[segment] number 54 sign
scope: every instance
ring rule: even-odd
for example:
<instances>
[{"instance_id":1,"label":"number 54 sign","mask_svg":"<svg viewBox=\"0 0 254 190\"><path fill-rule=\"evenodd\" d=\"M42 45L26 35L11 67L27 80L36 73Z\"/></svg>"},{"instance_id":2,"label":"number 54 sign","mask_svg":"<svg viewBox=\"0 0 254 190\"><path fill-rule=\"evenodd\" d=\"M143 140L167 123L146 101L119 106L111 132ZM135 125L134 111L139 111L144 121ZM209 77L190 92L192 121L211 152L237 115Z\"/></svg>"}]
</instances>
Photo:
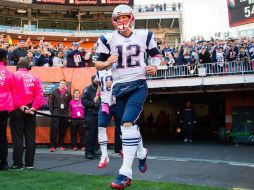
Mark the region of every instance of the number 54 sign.
<instances>
[{"instance_id":1,"label":"number 54 sign","mask_svg":"<svg viewBox=\"0 0 254 190\"><path fill-rule=\"evenodd\" d=\"M246 24L254 22L254 0L228 0L228 4L229 20L230 27L232 27Z\"/></svg>"}]
</instances>

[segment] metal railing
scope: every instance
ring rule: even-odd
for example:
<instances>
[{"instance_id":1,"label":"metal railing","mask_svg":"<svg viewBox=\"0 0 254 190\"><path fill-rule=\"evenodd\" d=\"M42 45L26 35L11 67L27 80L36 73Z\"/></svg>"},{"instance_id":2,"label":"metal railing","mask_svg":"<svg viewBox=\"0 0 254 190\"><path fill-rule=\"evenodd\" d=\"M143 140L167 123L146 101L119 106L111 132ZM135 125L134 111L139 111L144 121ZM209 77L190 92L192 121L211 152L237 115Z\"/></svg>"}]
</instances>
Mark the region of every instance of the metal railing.
<instances>
[{"instance_id":1,"label":"metal railing","mask_svg":"<svg viewBox=\"0 0 254 190\"><path fill-rule=\"evenodd\" d=\"M157 72L155 76L149 76L146 78L151 79L159 79L189 77L211 76L229 75L254 73L254 60L250 61L242 61L226 62L222 64L220 63L211 63L192 65L188 65L166 66L159 66Z\"/></svg>"},{"instance_id":2,"label":"metal railing","mask_svg":"<svg viewBox=\"0 0 254 190\"><path fill-rule=\"evenodd\" d=\"M148 4L146 5L144 4L134 5L133 9L135 13L148 12L158 12L156 13L161 12L182 12L182 4L181 2L180 9L179 8L178 4L173 5L173 3L167 3L166 6L166 8L164 4L159 4L159 6L154 6L157 4L153 4L153 7L152 4Z\"/></svg>"},{"instance_id":3,"label":"metal railing","mask_svg":"<svg viewBox=\"0 0 254 190\"><path fill-rule=\"evenodd\" d=\"M99 34L113 32L113 30L82 30L79 32L78 31L78 30L59 29L42 28L30 27L31 28L25 27L9 26L4 25L0 25L0 31L7 32L8 32L8 30L26 31L37 32L48 32L63 33L67 33L71 34L76 33L87 33L92 34L90 33Z\"/></svg>"}]
</instances>

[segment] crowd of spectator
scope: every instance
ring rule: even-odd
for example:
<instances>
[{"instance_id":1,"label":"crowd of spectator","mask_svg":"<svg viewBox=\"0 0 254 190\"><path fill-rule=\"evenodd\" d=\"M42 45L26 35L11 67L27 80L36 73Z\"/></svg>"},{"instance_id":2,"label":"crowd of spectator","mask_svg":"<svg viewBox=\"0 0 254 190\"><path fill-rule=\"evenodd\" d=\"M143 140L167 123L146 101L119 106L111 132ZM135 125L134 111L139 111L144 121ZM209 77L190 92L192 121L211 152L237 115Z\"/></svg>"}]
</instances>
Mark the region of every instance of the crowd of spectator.
<instances>
[{"instance_id":1,"label":"crowd of spectator","mask_svg":"<svg viewBox=\"0 0 254 190\"><path fill-rule=\"evenodd\" d=\"M87 50L81 45L83 41L71 43L70 47L66 46L60 42L56 45L52 43L42 40L40 40L38 45L35 45L35 42L32 42L29 37L25 40L21 40L16 44L14 44L10 35L0 35L0 48L3 48L8 51L8 65L12 65L16 66L21 58L25 57L29 58L31 66L58 67L90 67L94 66L94 61L96 56L95 53L95 47Z\"/></svg>"},{"instance_id":2,"label":"crowd of spectator","mask_svg":"<svg viewBox=\"0 0 254 190\"><path fill-rule=\"evenodd\" d=\"M202 41L194 42L196 41L187 42L175 45L175 47L171 47L167 42L163 42L159 45L164 59L162 64L171 67L178 67L187 66L189 74L193 74L197 72L197 65L201 65L210 64L214 66L214 71L216 68L216 72L221 72L225 69L225 65L228 65L230 62L230 67L234 69L234 71L238 68L237 64L241 63L244 67L244 71L254 71L254 38L242 38L240 39L216 40L206 41Z\"/></svg>"},{"instance_id":3,"label":"crowd of spectator","mask_svg":"<svg viewBox=\"0 0 254 190\"><path fill-rule=\"evenodd\" d=\"M207 41L205 40L194 40L182 43L176 44L174 46L170 46L168 42L164 41L158 44L160 50L163 56L162 65L176 68L176 67L180 68L184 66L188 68L183 71L178 71L176 75L189 74L197 74L198 65L213 63L216 67L214 70L222 72L225 70L224 66L229 62L247 62L254 59L254 38L246 38L244 37L240 39L214 40ZM30 66L59 67L93 67L96 59L95 46L87 51L81 44L84 42L72 42L69 48L60 42L56 45L46 41L40 40L38 45L34 45L31 41L29 37L25 40L21 40L16 44L14 44L10 35L0 35L0 48L5 48L8 52L8 65L17 65L18 61L23 57L27 57L30 61ZM252 62L244 66L245 71L254 71L254 63ZM237 65L230 65L235 70L237 69Z\"/></svg>"},{"instance_id":4,"label":"crowd of spectator","mask_svg":"<svg viewBox=\"0 0 254 190\"><path fill-rule=\"evenodd\" d=\"M182 10L182 6L181 2L174 2L171 4L170 5L165 2L162 4L153 4L142 6L143 5L138 5L138 12L153 12L170 11L180 11Z\"/></svg>"}]
</instances>

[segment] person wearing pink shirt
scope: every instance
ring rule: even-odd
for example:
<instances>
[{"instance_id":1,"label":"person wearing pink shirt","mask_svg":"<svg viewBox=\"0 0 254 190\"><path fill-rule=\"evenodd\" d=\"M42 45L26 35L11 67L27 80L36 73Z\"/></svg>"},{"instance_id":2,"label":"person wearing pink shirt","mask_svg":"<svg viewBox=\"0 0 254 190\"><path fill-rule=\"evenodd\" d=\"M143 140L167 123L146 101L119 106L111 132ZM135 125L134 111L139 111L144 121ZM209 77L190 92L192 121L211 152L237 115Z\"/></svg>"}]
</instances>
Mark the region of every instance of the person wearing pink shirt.
<instances>
[{"instance_id":1,"label":"person wearing pink shirt","mask_svg":"<svg viewBox=\"0 0 254 190\"><path fill-rule=\"evenodd\" d=\"M7 170L8 168L7 155L8 157L8 144L6 132L7 126L7 120L9 116L9 112L13 110L13 98L14 82L15 82L13 73L6 68L7 60L7 51L1 48L0 49L0 100L0 170Z\"/></svg>"},{"instance_id":2,"label":"person wearing pink shirt","mask_svg":"<svg viewBox=\"0 0 254 190\"><path fill-rule=\"evenodd\" d=\"M36 125L36 116L35 111L39 109L42 105L43 101L43 91L41 81L30 72L31 67L29 63L29 59L25 58L21 58L18 64L18 70L14 73L15 83L15 95L13 96L14 104L14 111L11 112L10 117L10 123L11 131L13 146L13 165L10 169L23 169L23 162L24 142L25 139L25 165L26 169L33 169L34 161L35 151Z\"/></svg>"},{"instance_id":3,"label":"person wearing pink shirt","mask_svg":"<svg viewBox=\"0 0 254 190\"><path fill-rule=\"evenodd\" d=\"M77 133L79 130L80 142L81 146L81 150L85 150L85 144L84 139L85 141L85 135L84 120L77 120L80 119L84 119L84 110L80 97L80 91L76 89L76 90L73 91L73 98L70 102L69 105L70 117L72 118L71 123L71 142L72 148L75 152L76 151L78 150L77 143Z\"/></svg>"}]
</instances>

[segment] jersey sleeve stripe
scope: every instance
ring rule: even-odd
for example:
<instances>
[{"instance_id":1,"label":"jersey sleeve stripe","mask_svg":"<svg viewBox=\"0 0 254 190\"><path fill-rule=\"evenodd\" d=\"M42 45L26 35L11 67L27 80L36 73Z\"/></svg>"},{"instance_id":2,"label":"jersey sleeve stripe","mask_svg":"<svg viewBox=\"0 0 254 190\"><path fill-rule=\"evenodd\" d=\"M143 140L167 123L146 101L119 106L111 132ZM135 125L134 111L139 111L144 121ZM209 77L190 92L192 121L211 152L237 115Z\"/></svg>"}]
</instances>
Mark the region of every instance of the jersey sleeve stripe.
<instances>
[{"instance_id":1,"label":"jersey sleeve stripe","mask_svg":"<svg viewBox=\"0 0 254 190\"><path fill-rule=\"evenodd\" d=\"M110 52L110 47L108 42L106 38L103 36L101 36L100 39L101 41L108 49Z\"/></svg>"},{"instance_id":2,"label":"jersey sleeve stripe","mask_svg":"<svg viewBox=\"0 0 254 190\"><path fill-rule=\"evenodd\" d=\"M149 56L153 57L161 53L159 51L157 48L154 48L150 50L146 50L146 52L147 52Z\"/></svg>"},{"instance_id":3,"label":"jersey sleeve stripe","mask_svg":"<svg viewBox=\"0 0 254 190\"><path fill-rule=\"evenodd\" d=\"M146 38L146 43L147 49L149 45L153 34L153 32L149 31L148 32L147 39Z\"/></svg>"}]
</instances>

